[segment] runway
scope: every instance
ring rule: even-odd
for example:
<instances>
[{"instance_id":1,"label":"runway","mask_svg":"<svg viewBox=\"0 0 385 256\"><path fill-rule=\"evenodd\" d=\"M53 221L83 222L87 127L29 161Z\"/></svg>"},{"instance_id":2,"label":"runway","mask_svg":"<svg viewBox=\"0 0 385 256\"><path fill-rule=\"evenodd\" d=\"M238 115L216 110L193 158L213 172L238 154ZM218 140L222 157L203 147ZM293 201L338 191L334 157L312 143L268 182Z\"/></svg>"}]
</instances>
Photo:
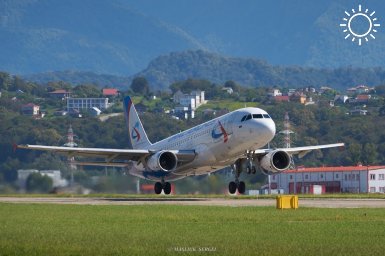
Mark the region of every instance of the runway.
<instances>
[{"instance_id":1,"label":"runway","mask_svg":"<svg viewBox=\"0 0 385 256\"><path fill-rule=\"evenodd\" d=\"M276 206L276 199L250 199L212 198L175 198L171 197L149 198L96 198L74 197L0 197L0 203L12 203L35 204L64 204L87 205L159 205L185 205L208 206L247 207L257 207ZM303 199L299 198L299 207L328 208L385 208L385 199Z\"/></svg>"}]
</instances>

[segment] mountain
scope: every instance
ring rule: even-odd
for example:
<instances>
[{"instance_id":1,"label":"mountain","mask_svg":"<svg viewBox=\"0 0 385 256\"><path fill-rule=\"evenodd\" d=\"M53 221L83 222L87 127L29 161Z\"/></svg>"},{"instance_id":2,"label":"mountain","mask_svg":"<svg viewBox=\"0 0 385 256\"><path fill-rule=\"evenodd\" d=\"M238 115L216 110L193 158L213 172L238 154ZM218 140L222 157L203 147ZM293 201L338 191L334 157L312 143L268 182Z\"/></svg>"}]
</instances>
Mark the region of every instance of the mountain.
<instances>
[{"instance_id":1,"label":"mountain","mask_svg":"<svg viewBox=\"0 0 385 256\"><path fill-rule=\"evenodd\" d=\"M358 39L352 42L353 35L345 40L346 34L340 26L347 10L352 14L352 9L358 10L360 2L356 0L325 0L321 1L295 0L245 0L241 1L227 0L169 0L165 1L143 0L65 0L0 0L0 70L21 75L67 70L124 76L129 76L143 70L151 60L161 55L188 50L202 50L228 56L263 59L274 65L294 65L330 68L346 66L361 67L385 67L385 38L383 28L385 2L381 0L373 0L361 3L363 10L376 11L373 17L379 18L373 22L360 15L351 23L356 34L363 34L369 28L375 39L368 35L368 41L361 46L357 44ZM375 22L382 25L373 31Z\"/></svg>"},{"instance_id":2,"label":"mountain","mask_svg":"<svg viewBox=\"0 0 385 256\"><path fill-rule=\"evenodd\" d=\"M176 27L150 17L131 8L126 4L117 0L106 1L98 0L68 0L64 1L56 0L0 0L0 35L2 46L0 50L0 70L21 74L26 74L65 70L84 71L91 71L95 73L114 74L131 74L140 70L146 66L149 60L157 56L161 53L189 48L199 48L200 46L194 38Z\"/></svg>"},{"instance_id":3,"label":"mountain","mask_svg":"<svg viewBox=\"0 0 385 256\"><path fill-rule=\"evenodd\" d=\"M228 57L214 53L207 52L202 50L192 51L177 52L161 56L151 61L147 68L132 77L142 76L147 79L154 90L166 90L170 84L191 78L196 79L206 79L212 82L222 84L226 81L232 80L242 85L254 87L263 86L294 87L317 86L330 86L337 89L345 89L356 85L363 84L373 86L385 83L385 69L379 68L356 68L350 67L330 69L294 66L283 66L271 65L265 61L253 58L242 58Z\"/></svg>"}]
</instances>

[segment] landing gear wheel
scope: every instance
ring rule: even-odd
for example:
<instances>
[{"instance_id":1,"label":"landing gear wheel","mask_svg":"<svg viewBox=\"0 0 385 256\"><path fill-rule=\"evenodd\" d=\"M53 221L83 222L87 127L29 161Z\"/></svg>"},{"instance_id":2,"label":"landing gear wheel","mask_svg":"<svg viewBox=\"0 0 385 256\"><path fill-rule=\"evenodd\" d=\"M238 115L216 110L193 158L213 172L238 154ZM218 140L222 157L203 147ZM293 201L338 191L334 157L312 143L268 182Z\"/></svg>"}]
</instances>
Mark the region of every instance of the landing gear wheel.
<instances>
[{"instance_id":1,"label":"landing gear wheel","mask_svg":"<svg viewBox=\"0 0 385 256\"><path fill-rule=\"evenodd\" d=\"M156 182L154 186L154 190L156 194L160 194L162 191L163 187L161 183L160 182Z\"/></svg>"},{"instance_id":2,"label":"landing gear wheel","mask_svg":"<svg viewBox=\"0 0 385 256\"><path fill-rule=\"evenodd\" d=\"M240 183L239 181L238 187L238 191L240 194L244 194L246 190L246 187L244 182L242 180Z\"/></svg>"},{"instance_id":3,"label":"landing gear wheel","mask_svg":"<svg viewBox=\"0 0 385 256\"><path fill-rule=\"evenodd\" d=\"M253 166L251 172L252 174L256 174L256 168L257 167Z\"/></svg>"},{"instance_id":4,"label":"landing gear wheel","mask_svg":"<svg viewBox=\"0 0 385 256\"><path fill-rule=\"evenodd\" d=\"M237 187L236 183L232 181L232 182L229 183L229 188L228 186L229 192L230 194L234 194L236 191Z\"/></svg>"},{"instance_id":5,"label":"landing gear wheel","mask_svg":"<svg viewBox=\"0 0 385 256\"><path fill-rule=\"evenodd\" d=\"M165 182L164 185L163 189L165 194L168 195L171 193L171 184L169 182Z\"/></svg>"}]
</instances>

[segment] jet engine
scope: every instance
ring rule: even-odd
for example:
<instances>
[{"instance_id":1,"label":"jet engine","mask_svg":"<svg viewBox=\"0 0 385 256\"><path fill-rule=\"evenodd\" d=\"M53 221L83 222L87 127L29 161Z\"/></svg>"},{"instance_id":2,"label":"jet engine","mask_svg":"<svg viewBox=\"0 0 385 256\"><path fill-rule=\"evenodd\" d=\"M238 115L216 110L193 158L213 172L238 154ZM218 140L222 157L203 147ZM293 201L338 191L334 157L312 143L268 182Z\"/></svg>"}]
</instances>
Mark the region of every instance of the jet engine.
<instances>
[{"instance_id":1,"label":"jet engine","mask_svg":"<svg viewBox=\"0 0 385 256\"><path fill-rule=\"evenodd\" d=\"M263 173L267 175L279 173L288 169L291 163L291 156L285 151L280 150L276 150L267 154L260 159L260 166Z\"/></svg>"},{"instance_id":2,"label":"jet engine","mask_svg":"<svg viewBox=\"0 0 385 256\"><path fill-rule=\"evenodd\" d=\"M175 170L177 166L177 161L178 163L177 157L173 152L167 151L160 151L156 153L147 158L146 162L147 166L150 170L157 171L161 170L167 172L171 172Z\"/></svg>"}]
</instances>

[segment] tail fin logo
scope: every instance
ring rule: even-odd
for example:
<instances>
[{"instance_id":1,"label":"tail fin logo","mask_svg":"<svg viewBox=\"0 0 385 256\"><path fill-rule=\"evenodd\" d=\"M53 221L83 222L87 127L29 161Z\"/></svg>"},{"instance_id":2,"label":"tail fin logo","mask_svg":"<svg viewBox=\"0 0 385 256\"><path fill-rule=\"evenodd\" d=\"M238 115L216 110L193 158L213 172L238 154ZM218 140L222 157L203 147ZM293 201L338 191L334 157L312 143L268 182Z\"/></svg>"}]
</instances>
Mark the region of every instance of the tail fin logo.
<instances>
[{"instance_id":1,"label":"tail fin logo","mask_svg":"<svg viewBox=\"0 0 385 256\"><path fill-rule=\"evenodd\" d=\"M139 122L136 122L136 123L133 128L131 133L131 137L132 139L137 141L137 142L139 141L141 137L139 131L138 132L139 126Z\"/></svg>"},{"instance_id":2,"label":"tail fin logo","mask_svg":"<svg viewBox=\"0 0 385 256\"><path fill-rule=\"evenodd\" d=\"M228 135L226 131L220 121L218 121L218 124L214 126L213 131L212 129L212 134L211 134L213 139L218 139L222 137L223 135L224 139L224 143L226 143L228 140Z\"/></svg>"}]
</instances>

